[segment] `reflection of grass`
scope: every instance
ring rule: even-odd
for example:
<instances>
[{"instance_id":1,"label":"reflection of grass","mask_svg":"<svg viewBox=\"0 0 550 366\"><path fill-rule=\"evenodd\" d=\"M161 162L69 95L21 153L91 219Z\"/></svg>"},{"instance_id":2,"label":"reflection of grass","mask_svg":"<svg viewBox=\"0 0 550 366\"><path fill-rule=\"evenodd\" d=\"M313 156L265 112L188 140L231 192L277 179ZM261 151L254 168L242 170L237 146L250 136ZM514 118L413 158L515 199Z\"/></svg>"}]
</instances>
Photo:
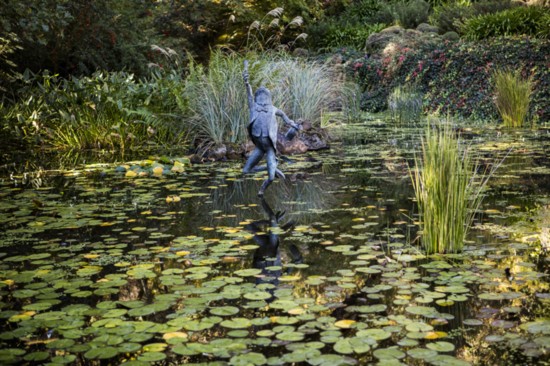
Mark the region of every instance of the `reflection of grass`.
<instances>
[{"instance_id":1,"label":"reflection of grass","mask_svg":"<svg viewBox=\"0 0 550 366\"><path fill-rule=\"evenodd\" d=\"M519 70L514 71L516 72L501 70L494 71L494 80L496 92L496 96L495 103L506 127L522 127L527 118L529 110L529 105L533 87L533 83L531 78L525 79L522 78Z\"/></svg>"},{"instance_id":2,"label":"reflection of grass","mask_svg":"<svg viewBox=\"0 0 550 366\"><path fill-rule=\"evenodd\" d=\"M399 86L393 90L388 99L388 105L392 120L400 125L411 122L418 121L422 112L422 95L411 87L407 86Z\"/></svg>"},{"instance_id":3,"label":"reflection of grass","mask_svg":"<svg viewBox=\"0 0 550 366\"><path fill-rule=\"evenodd\" d=\"M481 191L489 176L478 177L476 171L471 152L466 149L462 151L460 147L460 141L455 138L450 127L447 125L436 131L428 127L425 137L422 142L422 157L415 159L416 170L410 172L422 221L423 243L425 249L428 254L439 253L454 253L462 250L465 237L472 223L475 211L480 205L482 198Z\"/></svg>"}]
</instances>

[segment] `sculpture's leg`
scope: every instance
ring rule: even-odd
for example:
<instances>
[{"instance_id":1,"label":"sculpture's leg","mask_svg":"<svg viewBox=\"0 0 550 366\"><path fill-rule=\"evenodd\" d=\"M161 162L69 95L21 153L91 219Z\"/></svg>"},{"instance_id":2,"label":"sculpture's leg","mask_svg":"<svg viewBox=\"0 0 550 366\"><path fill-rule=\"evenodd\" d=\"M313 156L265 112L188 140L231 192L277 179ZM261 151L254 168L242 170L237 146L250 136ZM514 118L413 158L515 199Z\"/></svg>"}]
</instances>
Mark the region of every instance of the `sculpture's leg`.
<instances>
[{"instance_id":1,"label":"sculpture's leg","mask_svg":"<svg viewBox=\"0 0 550 366\"><path fill-rule=\"evenodd\" d=\"M278 171L277 166L277 162L274 149L275 148L271 147L267 150L267 154L266 158L267 162L268 178L263 183L257 196L263 196L268 186L272 183L275 178L277 171Z\"/></svg>"},{"instance_id":2,"label":"sculpture's leg","mask_svg":"<svg viewBox=\"0 0 550 366\"><path fill-rule=\"evenodd\" d=\"M255 149L247 160L243 169L243 173L248 174L257 172L263 170L265 170L265 168L256 167L256 166L260 161L264 155L264 151L262 149L256 148Z\"/></svg>"}]
</instances>

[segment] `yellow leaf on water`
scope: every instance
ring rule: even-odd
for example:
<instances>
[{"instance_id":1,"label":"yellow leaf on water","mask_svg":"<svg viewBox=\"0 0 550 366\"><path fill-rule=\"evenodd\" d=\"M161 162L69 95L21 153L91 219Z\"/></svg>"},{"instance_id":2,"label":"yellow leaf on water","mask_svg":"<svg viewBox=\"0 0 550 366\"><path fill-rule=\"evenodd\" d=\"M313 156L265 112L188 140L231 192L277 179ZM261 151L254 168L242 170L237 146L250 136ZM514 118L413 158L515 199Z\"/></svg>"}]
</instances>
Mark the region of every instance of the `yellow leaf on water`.
<instances>
[{"instance_id":1,"label":"yellow leaf on water","mask_svg":"<svg viewBox=\"0 0 550 366\"><path fill-rule=\"evenodd\" d=\"M128 170L125 174L126 177L135 177L139 174L138 173L132 170Z\"/></svg>"},{"instance_id":2,"label":"yellow leaf on water","mask_svg":"<svg viewBox=\"0 0 550 366\"><path fill-rule=\"evenodd\" d=\"M342 319L344 320L337 321L334 325L339 328L345 329L349 329L350 328L356 324L356 322L355 320L347 319Z\"/></svg>"},{"instance_id":3,"label":"yellow leaf on water","mask_svg":"<svg viewBox=\"0 0 550 366\"><path fill-rule=\"evenodd\" d=\"M168 340L174 338L188 338L188 334L184 332L171 332L163 334L163 338L164 340Z\"/></svg>"},{"instance_id":4,"label":"yellow leaf on water","mask_svg":"<svg viewBox=\"0 0 550 366\"><path fill-rule=\"evenodd\" d=\"M191 253L188 251L177 251L175 254L178 256L185 256Z\"/></svg>"},{"instance_id":5,"label":"yellow leaf on water","mask_svg":"<svg viewBox=\"0 0 550 366\"><path fill-rule=\"evenodd\" d=\"M158 166L154 168L153 169L153 174L158 175L162 175L164 170L163 167L159 166Z\"/></svg>"}]
</instances>

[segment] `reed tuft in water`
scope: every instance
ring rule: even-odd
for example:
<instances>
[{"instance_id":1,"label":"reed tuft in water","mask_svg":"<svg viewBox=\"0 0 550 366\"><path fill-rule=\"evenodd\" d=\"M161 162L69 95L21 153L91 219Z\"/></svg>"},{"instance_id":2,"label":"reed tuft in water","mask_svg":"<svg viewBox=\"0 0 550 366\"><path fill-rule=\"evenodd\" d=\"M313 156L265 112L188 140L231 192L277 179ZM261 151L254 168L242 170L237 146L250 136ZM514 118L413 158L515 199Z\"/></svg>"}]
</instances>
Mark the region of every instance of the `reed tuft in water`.
<instances>
[{"instance_id":1,"label":"reed tuft in water","mask_svg":"<svg viewBox=\"0 0 550 366\"><path fill-rule=\"evenodd\" d=\"M471 150L461 146L461 139L455 137L454 132L448 124L441 124L434 128L428 127L422 142L422 151L420 157L415 157L415 167L410 173L420 214L422 231L422 241L426 254L443 253L456 253L462 251L466 236L473 223L474 215L481 203L483 198L482 191L492 173L477 173L478 164L474 160Z\"/></svg>"},{"instance_id":2,"label":"reed tuft in water","mask_svg":"<svg viewBox=\"0 0 550 366\"><path fill-rule=\"evenodd\" d=\"M493 75L496 94L495 103L501 117L505 126L513 128L522 127L527 120L529 111L529 107L533 86L532 76L526 79L522 77L519 70L514 71L504 70L496 70Z\"/></svg>"}]
</instances>

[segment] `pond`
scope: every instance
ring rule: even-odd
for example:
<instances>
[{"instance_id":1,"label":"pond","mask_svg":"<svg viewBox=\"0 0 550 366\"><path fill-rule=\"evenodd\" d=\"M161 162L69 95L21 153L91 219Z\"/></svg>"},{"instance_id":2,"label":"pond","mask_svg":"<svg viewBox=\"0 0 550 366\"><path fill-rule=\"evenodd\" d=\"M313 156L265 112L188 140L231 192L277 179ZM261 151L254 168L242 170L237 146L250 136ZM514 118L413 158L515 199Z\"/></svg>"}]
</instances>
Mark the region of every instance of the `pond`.
<instances>
[{"instance_id":1,"label":"pond","mask_svg":"<svg viewBox=\"0 0 550 366\"><path fill-rule=\"evenodd\" d=\"M264 176L242 177L242 161L190 164L186 158L141 155L127 163L97 157L102 163L84 164L80 158L55 170L56 159L3 166L0 188L1 244L0 255L0 364L153 365L181 364L282 365L288 364L331 365L379 364L390 365L544 364L550 361L550 290L548 250L550 246L550 133L546 130L501 131L489 128L462 130L465 142L479 153L481 167L501 163L490 182L463 254L424 257L420 245L417 210L408 169L418 148L423 127L395 128L376 120L339 130L340 139L329 150L281 158L281 167L288 179L274 182L262 201L256 195Z\"/></svg>"}]
</instances>

